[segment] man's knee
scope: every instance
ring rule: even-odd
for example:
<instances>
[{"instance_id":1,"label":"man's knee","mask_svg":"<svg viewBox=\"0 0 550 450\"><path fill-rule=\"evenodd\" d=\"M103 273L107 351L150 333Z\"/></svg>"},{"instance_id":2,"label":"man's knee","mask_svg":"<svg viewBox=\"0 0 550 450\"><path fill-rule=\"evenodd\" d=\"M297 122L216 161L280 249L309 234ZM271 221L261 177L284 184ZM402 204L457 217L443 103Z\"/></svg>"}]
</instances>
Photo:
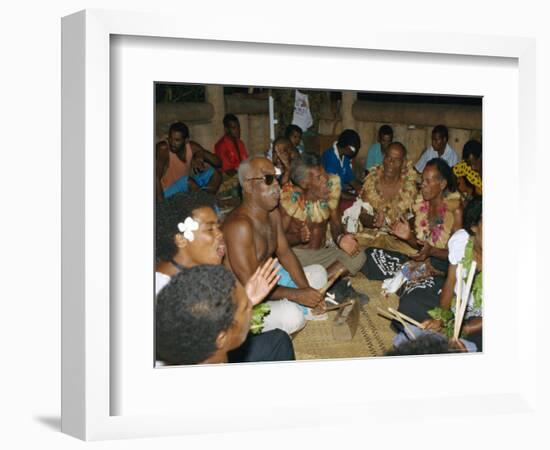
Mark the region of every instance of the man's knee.
<instances>
[{"instance_id":1,"label":"man's knee","mask_svg":"<svg viewBox=\"0 0 550 450\"><path fill-rule=\"evenodd\" d=\"M361 250L356 256L352 257L346 254L342 251L340 252L344 253L343 257L339 260L347 269L352 276L357 274L365 264L367 260L367 255L365 251Z\"/></svg>"},{"instance_id":2,"label":"man's knee","mask_svg":"<svg viewBox=\"0 0 550 450\"><path fill-rule=\"evenodd\" d=\"M284 299L280 300L269 301L271 309L270 313L266 317L264 323L264 331L267 331L278 328L290 334L297 332L304 327L306 323L302 307L296 303Z\"/></svg>"},{"instance_id":3,"label":"man's knee","mask_svg":"<svg viewBox=\"0 0 550 450\"><path fill-rule=\"evenodd\" d=\"M322 265L318 264L314 264L304 267L304 272L310 286L315 289L321 289L327 282L328 278L328 274L326 270Z\"/></svg>"}]
</instances>

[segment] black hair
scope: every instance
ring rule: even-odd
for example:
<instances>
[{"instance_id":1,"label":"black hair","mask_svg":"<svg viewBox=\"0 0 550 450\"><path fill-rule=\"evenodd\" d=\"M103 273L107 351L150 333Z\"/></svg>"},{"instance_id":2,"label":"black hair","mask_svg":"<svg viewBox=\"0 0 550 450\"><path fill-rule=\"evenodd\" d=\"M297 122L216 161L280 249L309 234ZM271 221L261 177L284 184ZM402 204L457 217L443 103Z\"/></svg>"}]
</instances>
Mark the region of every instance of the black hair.
<instances>
[{"instance_id":1,"label":"black hair","mask_svg":"<svg viewBox=\"0 0 550 450\"><path fill-rule=\"evenodd\" d=\"M273 142L272 146L275 148L275 146L281 144L281 143L285 143L291 146L291 142L290 141L287 137L282 136L278 136Z\"/></svg>"},{"instance_id":2,"label":"black hair","mask_svg":"<svg viewBox=\"0 0 550 450\"><path fill-rule=\"evenodd\" d=\"M425 354L436 354L455 353L456 351L449 348L448 340L442 336L432 333L426 333L419 336L414 340L404 342L385 353L386 356L424 355Z\"/></svg>"},{"instance_id":3,"label":"black hair","mask_svg":"<svg viewBox=\"0 0 550 450\"><path fill-rule=\"evenodd\" d=\"M170 281L159 293L157 297L155 322L156 348L156 358L169 364L197 364L203 362L216 351L216 339L220 332L228 329L233 322L236 308L232 293L236 283L234 275L222 265L201 265L182 270L172 277Z\"/></svg>"},{"instance_id":4,"label":"black hair","mask_svg":"<svg viewBox=\"0 0 550 450\"><path fill-rule=\"evenodd\" d=\"M403 158L405 159L407 156L407 150L405 146L401 142L397 141L394 141L390 144L389 144L386 150L388 150L393 146L400 147L403 153Z\"/></svg>"},{"instance_id":5,"label":"black hair","mask_svg":"<svg viewBox=\"0 0 550 450\"><path fill-rule=\"evenodd\" d=\"M447 181L447 187L446 189L450 192L455 192L457 189L457 184L456 177L448 163L444 159L440 158L433 158L427 162L426 167L431 166L436 167L441 177Z\"/></svg>"},{"instance_id":6,"label":"black hair","mask_svg":"<svg viewBox=\"0 0 550 450\"><path fill-rule=\"evenodd\" d=\"M290 138L290 136L293 132L297 132L301 135L303 134L303 130L298 126L294 124L289 124L285 129L284 135L286 138Z\"/></svg>"},{"instance_id":7,"label":"black hair","mask_svg":"<svg viewBox=\"0 0 550 450\"><path fill-rule=\"evenodd\" d=\"M170 136L172 132L178 132L182 133L183 136L185 140L185 138L189 138L189 129L187 125L182 122L175 122L170 125L169 130L169 136Z\"/></svg>"},{"instance_id":8,"label":"black hair","mask_svg":"<svg viewBox=\"0 0 550 450\"><path fill-rule=\"evenodd\" d=\"M476 196L470 200L464 209L463 214L463 228L471 235L473 234L472 227L478 225L482 219L482 197Z\"/></svg>"},{"instance_id":9,"label":"black hair","mask_svg":"<svg viewBox=\"0 0 550 450\"><path fill-rule=\"evenodd\" d=\"M225 115L223 119L223 124L225 128L229 128L229 126L231 122L235 122L239 125L239 121L236 115L229 113Z\"/></svg>"},{"instance_id":10,"label":"black hair","mask_svg":"<svg viewBox=\"0 0 550 450\"><path fill-rule=\"evenodd\" d=\"M471 154L472 155L477 159L480 159L482 155L482 146L480 142L476 140L468 140L470 141L466 142L463 148L462 158L463 160L467 160Z\"/></svg>"},{"instance_id":11,"label":"black hair","mask_svg":"<svg viewBox=\"0 0 550 450\"><path fill-rule=\"evenodd\" d=\"M382 125L379 129L378 134L379 138L380 138L385 135L391 135L393 139L393 130L391 126L387 125Z\"/></svg>"},{"instance_id":12,"label":"black hair","mask_svg":"<svg viewBox=\"0 0 550 450\"><path fill-rule=\"evenodd\" d=\"M355 147L357 153L361 145L361 141L358 133L354 130L350 129L346 129L339 135L337 143L338 146L343 147L351 146Z\"/></svg>"},{"instance_id":13,"label":"black hair","mask_svg":"<svg viewBox=\"0 0 550 450\"><path fill-rule=\"evenodd\" d=\"M446 126L444 125L436 125L432 131L432 135L435 134L439 134L439 135L447 140L448 140L448 130Z\"/></svg>"},{"instance_id":14,"label":"black hair","mask_svg":"<svg viewBox=\"0 0 550 450\"><path fill-rule=\"evenodd\" d=\"M156 256L157 260L166 261L171 261L177 252L177 248L174 239L175 235L179 233L178 224L191 216L193 211L202 207L210 207L215 210L215 198L212 196L202 191L191 191L184 193L178 193L157 204L156 209L156 228L155 232L156 244Z\"/></svg>"},{"instance_id":15,"label":"black hair","mask_svg":"<svg viewBox=\"0 0 550 450\"><path fill-rule=\"evenodd\" d=\"M301 157L296 159L292 161L290 171L290 178L293 183L301 187L302 182L307 175L309 169L315 167L321 166L321 159L319 154L313 153L304 153Z\"/></svg>"}]
</instances>

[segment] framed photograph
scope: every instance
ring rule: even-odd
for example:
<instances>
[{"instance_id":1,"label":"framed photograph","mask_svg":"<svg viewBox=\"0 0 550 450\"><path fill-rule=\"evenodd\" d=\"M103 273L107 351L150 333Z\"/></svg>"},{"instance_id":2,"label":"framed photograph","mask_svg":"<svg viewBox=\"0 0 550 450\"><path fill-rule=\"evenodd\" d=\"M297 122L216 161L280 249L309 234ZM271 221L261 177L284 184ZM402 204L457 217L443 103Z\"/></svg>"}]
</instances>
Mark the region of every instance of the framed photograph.
<instances>
[{"instance_id":1,"label":"framed photograph","mask_svg":"<svg viewBox=\"0 0 550 450\"><path fill-rule=\"evenodd\" d=\"M534 121L535 87L535 49L533 40L507 37L351 31L341 36L290 30L283 39L275 30L220 25L213 34L192 21L183 31L177 18L162 14L120 13L89 10L62 18L62 145L62 431L79 438L89 440L316 426L328 419L333 426L390 422L397 416L396 405L420 411L425 417L441 420L470 416L473 403L478 417L507 412L523 414L536 410L536 355L529 344L536 341L537 330L529 316L537 307L536 285L520 285L518 279L530 279L529 266L519 262L535 259L535 236L524 236L521 246L502 248L508 231L499 225L516 216L534 224L536 216L534 185L526 169L535 162L532 154L518 150L536 145L528 125ZM482 354L387 358L354 358L276 363L155 367L154 318L155 243L154 238L155 172L155 88L161 83L307 89L311 90L432 95L481 99L483 109L485 260L484 350ZM475 383L460 383L475 374ZM446 372L450 377L427 376Z\"/></svg>"}]
</instances>

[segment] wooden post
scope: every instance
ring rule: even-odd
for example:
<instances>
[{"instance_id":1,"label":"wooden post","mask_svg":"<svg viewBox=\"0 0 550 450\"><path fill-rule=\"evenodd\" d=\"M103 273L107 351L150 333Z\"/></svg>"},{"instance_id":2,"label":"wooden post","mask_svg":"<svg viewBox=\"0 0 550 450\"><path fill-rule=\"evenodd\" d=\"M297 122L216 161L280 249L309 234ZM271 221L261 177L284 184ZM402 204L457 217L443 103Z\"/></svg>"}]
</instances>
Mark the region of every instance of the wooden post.
<instances>
[{"instance_id":1,"label":"wooden post","mask_svg":"<svg viewBox=\"0 0 550 450\"><path fill-rule=\"evenodd\" d=\"M343 129L355 129L355 120L352 113L352 109L354 104L357 99L357 93L350 91L342 91L342 101L341 105L342 121L342 125Z\"/></svg>"},{"instance_id":2,"label":"wooden post","mask_svg":"<svg viewBox=\"0 0 550 450\"><path fill-rule=\"evenodd\" d=\"M225 112L225 107L223 86L217 85L206 85L205 89L206 99L214 108L214 114L212 118L212 133L215 143L224 134L223 119Z\"/></svg>"}]
</instances>

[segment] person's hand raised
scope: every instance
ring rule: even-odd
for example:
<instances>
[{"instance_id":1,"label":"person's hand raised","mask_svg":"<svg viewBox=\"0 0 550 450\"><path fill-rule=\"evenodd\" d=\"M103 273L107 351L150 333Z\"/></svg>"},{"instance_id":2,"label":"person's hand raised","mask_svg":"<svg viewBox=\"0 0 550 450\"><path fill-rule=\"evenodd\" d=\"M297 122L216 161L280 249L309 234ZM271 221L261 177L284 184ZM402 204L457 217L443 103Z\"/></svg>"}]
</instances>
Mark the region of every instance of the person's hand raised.
<instances>
[{"instance_id":1,"label":"person's hand raised","mask_svg":"<svg viewBox=\"0 0 550 450\"><path fill-rule=\"evenodd\" d=\"M245 290L253 305L260 303L276 285L280 278L278 274L278 262L276 258L269 258L264 264L258 267L252 276L245 285Z\"/></svg>"},{"instance_id":2,"label":"person's hand raised","mask_svg":"<svg viewBox=\"0 0 550 450\"><path fill-rule=\"evenodd\" d=\"M409 222L404 219L402 217L392 225L391 229L391 233L398 237L398 238L402 239L406 241L410 240L412 237L412 233Z\"/></svg>"}]
</instances>

